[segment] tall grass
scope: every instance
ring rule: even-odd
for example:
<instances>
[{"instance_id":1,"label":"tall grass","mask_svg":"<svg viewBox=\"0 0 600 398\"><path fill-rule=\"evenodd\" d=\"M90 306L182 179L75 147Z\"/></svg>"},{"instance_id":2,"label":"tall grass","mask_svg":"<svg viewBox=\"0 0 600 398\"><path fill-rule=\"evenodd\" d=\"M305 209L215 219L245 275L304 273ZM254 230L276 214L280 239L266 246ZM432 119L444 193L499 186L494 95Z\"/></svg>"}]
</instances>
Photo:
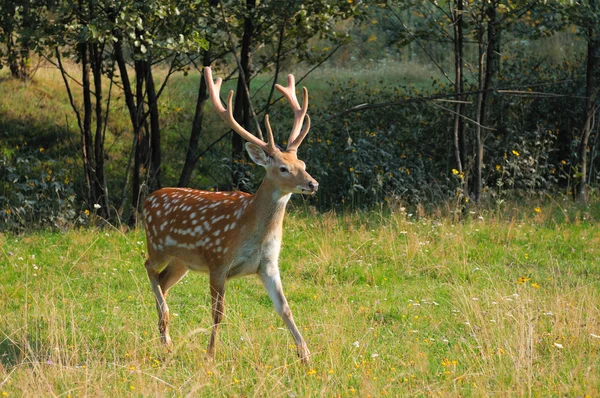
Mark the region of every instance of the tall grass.
<instances>
[{"instance_id":1,"label":"tall grass","mask_svg":"<svg viewBox=\"0 0 600 398\"><path fill-rule=\"evenodd\" d=\"M191 274L171 290L169 301L173 317L171 330L176 349L169 355L160 345L153 297L143 267L144 231L84 230L58 234L41 232L23 236L0 236L2 283L0 287L0 393L4 396L104 396L108 395L171 396L369 396L429 395L448 396L595 396L600 389L600 284L598 212L561 205L536 210L520 207L508 218L491 213L473 214L472 220L454 224L448 217L418 217L403 211L313 215L293 210L286 220L281 263L284 286L293 312L313 354L311 365L303 366L296 357L293 340L255 277L232 280L227 284L226 313L215 362L204 359L210 325L208 281L205 275Z\"/></svg>"}]
</instances>

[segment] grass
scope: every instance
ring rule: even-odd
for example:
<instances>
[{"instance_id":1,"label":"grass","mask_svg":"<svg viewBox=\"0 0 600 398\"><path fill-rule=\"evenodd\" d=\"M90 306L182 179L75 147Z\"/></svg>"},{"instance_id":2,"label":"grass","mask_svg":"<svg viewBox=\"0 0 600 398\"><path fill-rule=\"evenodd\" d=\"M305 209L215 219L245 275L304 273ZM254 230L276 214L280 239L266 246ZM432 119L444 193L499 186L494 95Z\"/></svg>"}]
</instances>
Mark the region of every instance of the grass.
<instances>
[{"instance_id":1,"label":"grass","mask_svg":"<svg viewBox=\"0 0 600 398\"><path fill-rule=\"evenodd\" d=\"M168 355L159 343L154 301L143 267L144 231L84 230L61 233L33 233L22 236L0 236L2 282L0 289L0 393L4 396L164 396L424 396L595 396L600 389L600 264L600 230L596 205L586 210L555 205L536 210L522 207L503 218L492 212L473 215L473 219L458 224L443 216L420 217L400 211L392 213L312 214L293 209L287 217L281 261L284 288L298 324L314 354L310 366L299 364L292 338L277 315L258 280L253 276L228 282L225 323L221 330L217 359L213 362L204 359L210 325L208 283L205 275L189 274L169 295L175 351Z\"/></svg>"}]
</instances>

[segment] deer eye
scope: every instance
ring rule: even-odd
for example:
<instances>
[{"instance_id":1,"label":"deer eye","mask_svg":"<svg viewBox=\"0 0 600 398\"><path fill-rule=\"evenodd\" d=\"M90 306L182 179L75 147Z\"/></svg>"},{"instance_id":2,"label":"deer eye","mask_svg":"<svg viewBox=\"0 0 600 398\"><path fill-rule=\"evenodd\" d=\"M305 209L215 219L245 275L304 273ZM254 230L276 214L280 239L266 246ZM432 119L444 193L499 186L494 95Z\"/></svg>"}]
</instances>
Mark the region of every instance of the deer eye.
<instances>
[{"instance_id":1,"label":"deer eye","mask_svg":"<svg viewBox=\"0 0 600 398\"><path fill-rule=\"evenodd\" d=\"M279 169L281 173L287 173L288 171L287 167L283 166L282 165Z\"/></svg>"}]
</instances>

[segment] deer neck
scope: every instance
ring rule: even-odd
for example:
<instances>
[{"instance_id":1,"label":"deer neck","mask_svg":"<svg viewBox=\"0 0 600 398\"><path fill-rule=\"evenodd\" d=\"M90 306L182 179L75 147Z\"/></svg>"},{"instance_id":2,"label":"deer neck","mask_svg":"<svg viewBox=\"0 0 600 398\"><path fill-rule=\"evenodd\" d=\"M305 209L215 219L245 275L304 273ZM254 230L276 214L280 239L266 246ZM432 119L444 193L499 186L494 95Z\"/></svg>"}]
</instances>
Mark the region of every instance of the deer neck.
<instances>
[{"instance_id":1,"label":"deer neck","mask_svg":"<svg viewBox=\"0 0 600 398\"><path fill-rule=\"evenodd\" d=\"M283 193L268 180L264 180L252 200L252 205L248 208L255 215L256 227L256 234L263 239L274 238L281 238L283 221L285 214L286 206L291 196L291 193Z\"/></svg>"}]
</instances>

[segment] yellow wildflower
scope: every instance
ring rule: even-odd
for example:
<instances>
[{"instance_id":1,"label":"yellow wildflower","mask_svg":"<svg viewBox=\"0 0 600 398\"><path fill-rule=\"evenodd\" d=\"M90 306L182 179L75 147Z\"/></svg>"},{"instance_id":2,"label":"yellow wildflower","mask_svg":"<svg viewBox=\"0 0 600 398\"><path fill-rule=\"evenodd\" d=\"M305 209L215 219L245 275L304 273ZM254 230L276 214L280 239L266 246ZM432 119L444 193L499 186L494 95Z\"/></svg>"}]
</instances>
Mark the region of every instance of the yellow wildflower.
<instances>
[{"instance_id":1,"label":"yellow wildflower","mask_svg":"<svg viewBox=\"0 0 600 398\"><path fill-rule=\"evenodd\" d=\"M539 207L535 207L534 210L536 213L540 213L541 212L541 208Z\"/></svg>"},{"instance_id":2,"label":"yellow wildflower","mask_svg":"<svg viewBox=\"0 0 600 398\"><path fill-rule=\"evenodd\" d=\"M454 175L458 175L459 173L460 172L456 169L452 169L452 172Z\"/></svg>"},{"instance_id":3,"label":"yellow wildflower","mask_svg":"<svg viewBox=\"0 0 600 398\"><path fill-rule=\"evenodd\" d=\"M519 156L520 156L519 152L515 150L512 150L512 154L518 157Z\"/></svg>"},{"instance_id":4,"label":"yellow wildflower","mask_svg":"<svg viewBox=\"0 0 600 398\"><path fill-rule=\"evenodd\" d=\"M517 282L520 284L522 284L527 282L532 279L531 278L524 276L522 276L518 278Z\"/></svg>"}]
</instances>

